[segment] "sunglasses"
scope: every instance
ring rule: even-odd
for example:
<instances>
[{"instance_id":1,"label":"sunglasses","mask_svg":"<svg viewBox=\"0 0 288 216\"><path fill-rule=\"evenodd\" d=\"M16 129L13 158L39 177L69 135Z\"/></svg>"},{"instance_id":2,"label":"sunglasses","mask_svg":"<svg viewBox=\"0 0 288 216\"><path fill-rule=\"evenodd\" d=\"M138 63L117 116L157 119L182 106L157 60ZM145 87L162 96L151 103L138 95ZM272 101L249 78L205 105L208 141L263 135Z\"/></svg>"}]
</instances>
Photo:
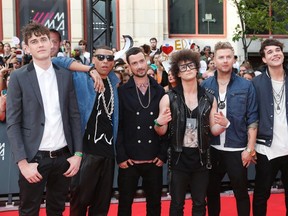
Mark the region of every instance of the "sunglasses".
<instances>
[{"instance_id":1,"label":"sunglasses","mask_svg":"<svg viewBox=\"0 0 288 216\"><path fill-rule=\"evenodd\" d=\"M100 61L103 61L106 57L107 61L114 61L114 55L109 55L95 54L97 55L93 55Z\"/></svg>"}]
</instances>

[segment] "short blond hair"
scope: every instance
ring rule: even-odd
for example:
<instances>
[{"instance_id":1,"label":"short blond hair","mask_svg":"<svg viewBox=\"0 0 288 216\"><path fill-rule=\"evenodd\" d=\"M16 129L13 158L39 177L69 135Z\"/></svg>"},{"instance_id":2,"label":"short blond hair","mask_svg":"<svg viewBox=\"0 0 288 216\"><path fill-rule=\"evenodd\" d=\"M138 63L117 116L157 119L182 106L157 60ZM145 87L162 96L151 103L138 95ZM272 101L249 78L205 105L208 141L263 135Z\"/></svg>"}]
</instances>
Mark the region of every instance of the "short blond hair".
<instances>
[{"instance_id":1,"label":"short blond hair","mask_svg":"<svg viewBox=\"0 0 288 216\"><path fill-rule=\"evenodd\" d=\"M234 54L234 49L230 43L231 42L222 42L220 41L216 43L214 48L214 52L215 54L218 50L225 49L229 49L233 51Z\"/></svg>"}]
</instances>

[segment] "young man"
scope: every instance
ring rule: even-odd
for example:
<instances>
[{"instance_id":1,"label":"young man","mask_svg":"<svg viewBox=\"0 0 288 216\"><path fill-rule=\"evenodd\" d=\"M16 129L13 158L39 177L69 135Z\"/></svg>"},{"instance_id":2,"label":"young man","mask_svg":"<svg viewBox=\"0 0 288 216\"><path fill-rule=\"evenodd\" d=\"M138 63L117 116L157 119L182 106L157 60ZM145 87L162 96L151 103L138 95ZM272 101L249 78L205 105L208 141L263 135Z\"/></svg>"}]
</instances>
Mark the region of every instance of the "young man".
<instances>
[{"instance_id":1,"label":"young man","mask_svg":"<svg viewBox=\"0 0 288 216\"><path fill-rule=\"evenodd\" d=\"M288 199L287 193L288 191L288 138L287 133L288 129L287 120L288 113L287 104L287 93L288 91L286 83L288 82L287 70L283 64L284 60L283 45L280 41L273 39L267 39L261 44L260 53L262 60L266 65L265 69L262 74L254 78L252 81L256 89L259 117L259 124L255 150L256 149L257 154L256 173L253 201L253 216L259 216L266 215L267 209L267 202L271 193L271 187L278 172L281 171L281 178L285 191L285 197L286 213L287 215Z\"/></svg>"},{"instance_id":2,"label":"young man","mask_svg":"<svg viewBox=\"0 0 288 216\"><path fill-rule=\"evenodd\" d=\"M171 156L171 168L172 172L171 181L171 196L170 215L182 216L183 212L187 187L190 186L190 190L193 203L192 215L206 215L206 193L208 185L209 175L209 170L211 167L211 162L209 156L209 134L218 135L224 131L228 121L221 112L217 113L217 105L214 96L210 93L206 92L204 88L198 86L197 75L200 65L200 58L199 54L189 49L176 52L172 55L170 63L172 72L178 81L178 85L161 98L159 107L161 112L156 120L157 124L153 127L159 135L164 135L167 131L170 136Z\"/></svg>"},{"instance_id":3,"label":"young man","mask_svg":"<svg viewBox=\"0 0 288 216\"><path fill-rule=\"evenodd\" d=\"M32 54L33 62L13 72L10 79L7 101L7 131L9 142L12 147L12 151L16 162L20 170L19 176L20 198L19 214L23 216L38 216L44 189L46 186L46 210L48 216L62 215L64 210L66 197L68 193L70 178L78 172L81 160L82 150L82 141L80 123L80 115L78 109L71 72L53 65L51 61L50 55L52 44L49 38L49 29L39 24L31 23L24 27L23 31L23 35L28 51Z\"/></svg>"},{"instance_id":4,"label":"young man","mask_svg":"<svg viewBox=\"0 0 288 216\"><path fill-rule=\"evenodd\" d=\"M212 138L211 145L211 152L212 168L210 172L207 196L208 206L208 213L212 216L220 214L220 193L221 181L225 174L228 174L237 203L237 211L239 216L250 216L250 202L247 187L247 168L252 161L255 154L254 147L256 140L258 118L256 97L256 93L252 83L238 76L233 72L234 54L234 50L230 43L226 42L218 42L215 46L214 50L215 54L214 60L216 65L217 70L214 76L203 81L202 86L212 93L217 98L218 108L228 119L230 124L226 125L226 131L218 136Z\"/></svg>"},{"instance_id":5,"label":"young man","mask_svg":"<svg viewBox=\"0 0 288 216\"><path fill-rule=\"evenodd\" d=\"M119 124L118 137L116 147L117 157L117 162L119 166L118 182L119 192L119 199L118 216L127 216L131 215L131 209L139 178L142 177L143 181L142 185L145 192L147 203L147 215L151 215L160 216L161 212L162 171L162 167L163 163L166 159L167 149L164 144L160 143L159 137L153 129L154 119L159 115L159 102L164 93L164 89L151 77L147 75L147 65L144 54L140 48L134 47L126 52L127 61L133 74L127 83L119 87Z\"/></svg>"},{"instance_id":6,"label":"young man","mask_svg":"<svg viewBox=\"0 0 288 216\"><path fill-rule=\"evenodd\" d=\"M114 144L117 135L118 125L118 101L117 86L119 79L112 70L114 65L114 57L113 52L108 46L97 47L92 60L96 68L104 83L105 90L100 93L94 91L93 86L91 82L85 87L82 82L76 82L78 97L78 102L81 106L80 110L82 118L82 132L84 129L83 150L83 159L79 173L72 179L71 190L70 216L85 216L88 210L88 215L107 215L109 210L110 202L112 194L115 159Z\"/></svg>"},{"instance_id":7,"label":"young man","mask_svg":"<svg viewBox=\"0 0 288 216\"><path fill-rule=\"evenodd\" d=\"M149 56L152 57L153 57L156 52L160 52L160 51L157 47L157 40L154 36L153 38L150 38L150 52Z\"/></svg>"}]
</instances>

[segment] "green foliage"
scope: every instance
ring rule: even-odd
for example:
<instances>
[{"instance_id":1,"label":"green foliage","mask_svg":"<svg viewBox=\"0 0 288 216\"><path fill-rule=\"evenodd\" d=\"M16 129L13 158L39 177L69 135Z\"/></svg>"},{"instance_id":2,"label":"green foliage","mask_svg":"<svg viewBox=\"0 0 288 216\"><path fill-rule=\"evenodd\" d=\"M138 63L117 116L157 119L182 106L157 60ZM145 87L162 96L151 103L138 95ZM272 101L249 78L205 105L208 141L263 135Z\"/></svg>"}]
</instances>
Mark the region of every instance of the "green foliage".
<instances>
[{"instance_id":1,"label":"green foliage","mask_svg":"<svg viewBox=\"0 0 288 216\"><path fill-rule=\"evenodd\" d=\"M241 40L245 54L245 59L247 59L247 51L252 41L258 39L257 35L264 34L288 34L288 15L287 11L288 7L288 0L226 0L230 3L236 7L238 15L240 20L240 24L237 24L234 29L233 36L232 40L235 42ZM219 3L224 1L223 0L219 0Z\"/></svg>"}]
</instances>

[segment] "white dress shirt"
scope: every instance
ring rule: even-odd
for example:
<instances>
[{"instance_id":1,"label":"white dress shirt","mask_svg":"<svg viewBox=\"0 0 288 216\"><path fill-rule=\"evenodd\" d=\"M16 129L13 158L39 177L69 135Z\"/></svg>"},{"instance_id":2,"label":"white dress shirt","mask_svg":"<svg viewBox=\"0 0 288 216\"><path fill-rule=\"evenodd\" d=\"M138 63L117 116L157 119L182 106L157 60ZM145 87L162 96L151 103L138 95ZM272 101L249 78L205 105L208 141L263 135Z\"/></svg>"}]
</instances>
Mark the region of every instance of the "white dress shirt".
<instances>
[{"instance_id":1,"label":"white dress shirt","mask_svg":"<svg viewBox=\"0 0 288 216\"><path fill-rule=\"evenodd\" d=\"M51 151L59 149L67 146L67 144L64 133L62 118L60 107L57 81L55 72L52 63L48 69L49 70L44 70L38 66L34 63L35 68L40 89L44 108L45 118L45 123L43 136L40 145L39 150L46 151Z\"/></svg>"}]
</instances>

